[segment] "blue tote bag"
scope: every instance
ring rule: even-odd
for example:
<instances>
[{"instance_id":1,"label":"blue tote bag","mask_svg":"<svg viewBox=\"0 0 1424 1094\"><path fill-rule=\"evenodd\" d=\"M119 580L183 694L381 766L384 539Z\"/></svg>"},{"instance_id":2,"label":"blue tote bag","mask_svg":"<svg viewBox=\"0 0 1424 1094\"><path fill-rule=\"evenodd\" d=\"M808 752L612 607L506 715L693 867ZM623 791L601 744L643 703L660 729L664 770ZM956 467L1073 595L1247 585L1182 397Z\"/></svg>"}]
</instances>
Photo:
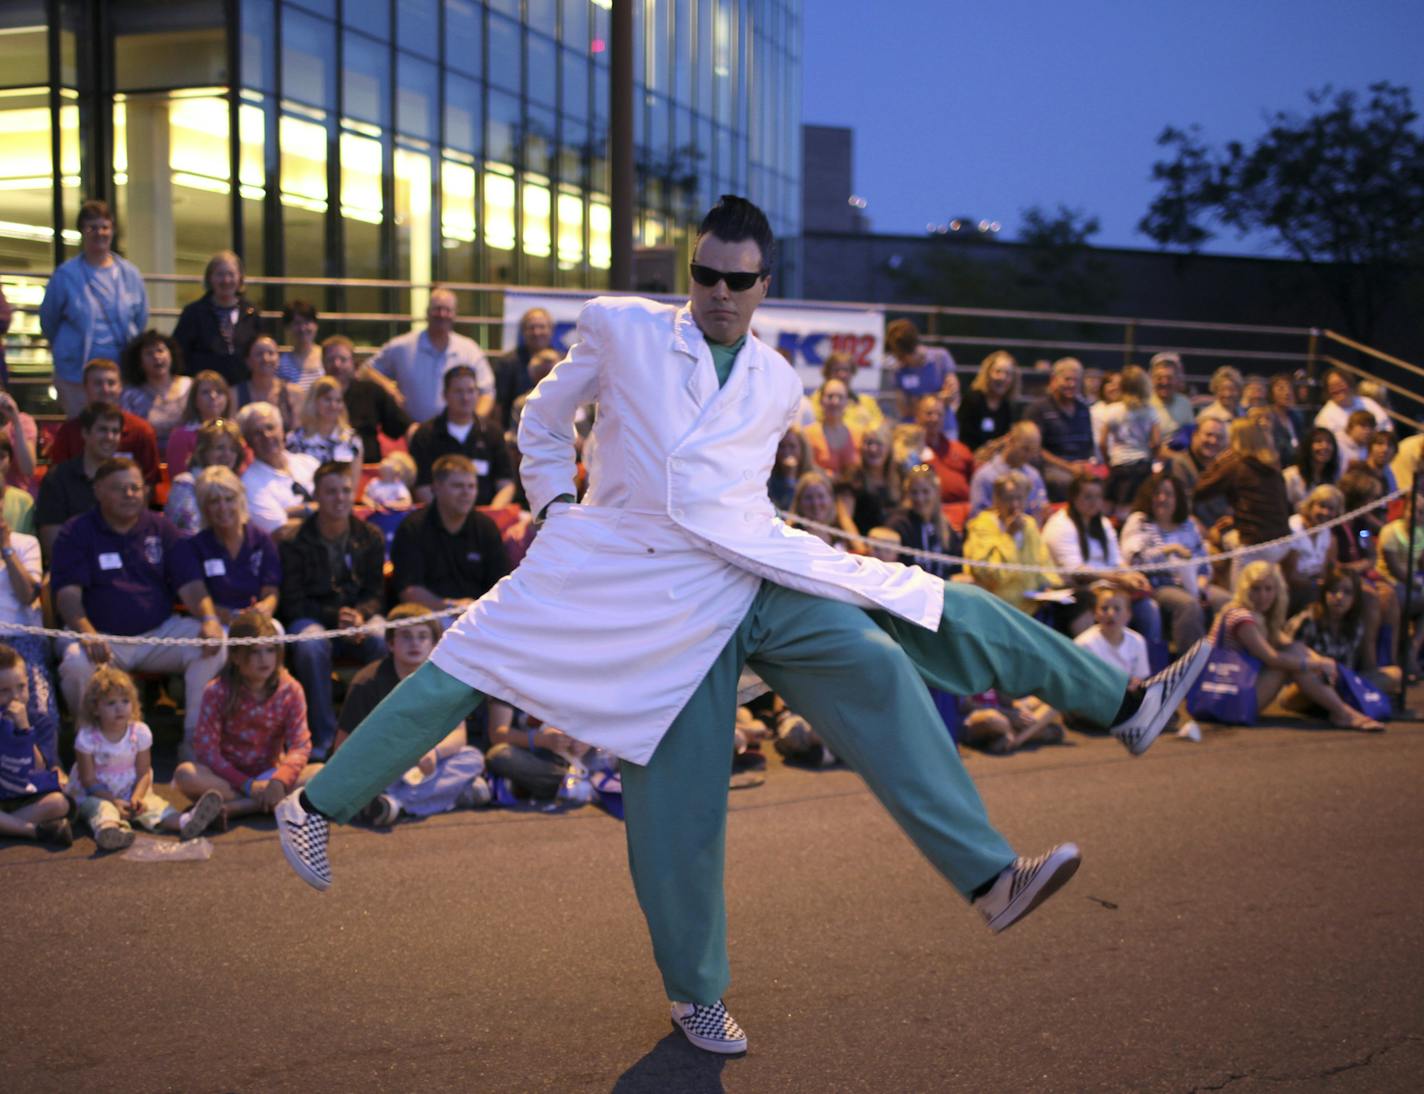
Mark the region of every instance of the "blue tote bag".
<instances>
[{"instance_id":1,"label":"blue tote bag","mask_svg":"<svg viewBox=\"0 0 1424 1094\"><path fill-rule=\"evenodd\" d=\"M1339 695L1347 704L1369 717L1378 721L1388 720L1392 713L1390 698L1358 673L1341 665L1337 665L1338 672L1336 688Z\"/></svg>"},{"instance_id":2,"label":"blue tote bag","mask_svg":"<svg viewBox=\"0 0 1424 1094\"><path fill-rule=\"evenodd\" d=\"M1241 651L1219 645L1213 651L1205 669L1187 695L1187 709L1193 718L1235 725L1255 725L1258 718L1255 684L1261 667L1258 659Z\"/></svg>"}]
</instances>

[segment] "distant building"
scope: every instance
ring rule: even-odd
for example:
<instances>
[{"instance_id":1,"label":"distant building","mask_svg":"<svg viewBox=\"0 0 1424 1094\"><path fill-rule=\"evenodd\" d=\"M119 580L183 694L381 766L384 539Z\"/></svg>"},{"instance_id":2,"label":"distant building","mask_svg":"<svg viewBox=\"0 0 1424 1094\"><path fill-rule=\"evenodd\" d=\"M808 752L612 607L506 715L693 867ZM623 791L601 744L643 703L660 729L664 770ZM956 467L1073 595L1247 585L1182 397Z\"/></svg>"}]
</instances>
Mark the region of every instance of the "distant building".
<instances>
[{"instance_id":1,"label":"distant building","mask_svg":"<svg viewBox=\"0 0 1424 1094\"><path fill-rule=\"evenodd\" d=\"M855 192L853 174L854 163L853 132L850 128L812 125L802 125L802 223L804 231L857 233L870 231L870 222Z\"/></svg>"},{"instance_id":2,"label":"distant building","mask_svg":"<svg viewBox=\"0 0 1424 1094\"><path fill-rule=\"evenodd\" d=\"M121 249L147 273L197 274L213 251L230 246L244 257L250 275L478 281L599 288L610 266L608 0L8 0L0 8L0 268L43 273L78 250L75 213L86 196L107 199L117 211ZM788 245L778 283L793 286L800 221L801 0L648 0L634 5L639 247L682 249L675 270L684 286L687 234L718 193L744 193L764 207ZM334 296L303 288L321 306L377 310L414 304L365 289Z\"/></svg>"}]
</instances>

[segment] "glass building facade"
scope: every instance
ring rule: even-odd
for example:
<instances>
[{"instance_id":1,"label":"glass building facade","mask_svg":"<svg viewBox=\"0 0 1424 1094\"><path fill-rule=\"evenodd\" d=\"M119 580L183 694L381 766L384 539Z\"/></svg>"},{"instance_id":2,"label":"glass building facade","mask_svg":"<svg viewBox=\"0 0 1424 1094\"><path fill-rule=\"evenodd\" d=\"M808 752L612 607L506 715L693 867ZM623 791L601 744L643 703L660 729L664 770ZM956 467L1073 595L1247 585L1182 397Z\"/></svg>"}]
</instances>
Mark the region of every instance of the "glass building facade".
<instances>
[{"instance_id":1,"label":"glass building facade","mask_svg":"<svg viewBox=\"0 0 1424 1094\"><path fill-rule=\"evenodd\" d=\"M6 0L0 17L0 271L45 273L78 250L75 216L84 197L103 197L116 209L121 251L147 274L198 275L212 252L229 247L243 255L250 276L602 287L610 265L608 0ZM799 228L800 0L635 0L636 245L674 274L673 290L685 287L685 245L700 213L722 192L745 193L766 208L784 241L782 292L794 291ZM323 310L408 314L423 302L398 286L300 286ZM150 289L156 308L179 305L195 293L191 283ZM264 302L272 306L285 292L275 285Z\"/></svg>"}]
</instances>

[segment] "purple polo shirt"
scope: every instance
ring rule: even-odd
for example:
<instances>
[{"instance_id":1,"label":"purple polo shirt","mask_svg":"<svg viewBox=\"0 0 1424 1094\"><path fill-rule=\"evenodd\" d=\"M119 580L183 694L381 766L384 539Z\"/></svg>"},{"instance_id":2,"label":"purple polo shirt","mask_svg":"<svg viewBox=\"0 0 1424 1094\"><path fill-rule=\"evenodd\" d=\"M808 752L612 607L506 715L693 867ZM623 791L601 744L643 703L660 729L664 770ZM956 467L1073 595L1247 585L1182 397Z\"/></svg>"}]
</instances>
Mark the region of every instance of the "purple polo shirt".
<instances>
[{"instance_id":1,"label":"purple polo shirt","mask_svg":"<svg viewBox=\"0 0 1424 1094\"><path fill-rule=\"evenodd\" d=\"M281 587L281 569L278 551L270 536L249 521L245 528L242 542L235 557L230 555L209 527L181 541L175 549L186 572L192 572L202 577L216 606L238 611L249 606L264 586Z\"/></svg>"},{"instance_id":2,"label":"purple polo shirt","mask_svg":"<svg viewBox=\"0 0 1424 1094\"><path fill-rule=\"evenodd\" d=\"M112 530L96 508L73 518L63 526L55 542L52 557L52 587L57 591L72 584L82 587L85 613L99 632L126 635L141 635L155 628L173 615L179 588L203 574L181 560L176 549L183 537L164 516L145 510L133 528L123 535Z\"/></svg>"}]
</instances>

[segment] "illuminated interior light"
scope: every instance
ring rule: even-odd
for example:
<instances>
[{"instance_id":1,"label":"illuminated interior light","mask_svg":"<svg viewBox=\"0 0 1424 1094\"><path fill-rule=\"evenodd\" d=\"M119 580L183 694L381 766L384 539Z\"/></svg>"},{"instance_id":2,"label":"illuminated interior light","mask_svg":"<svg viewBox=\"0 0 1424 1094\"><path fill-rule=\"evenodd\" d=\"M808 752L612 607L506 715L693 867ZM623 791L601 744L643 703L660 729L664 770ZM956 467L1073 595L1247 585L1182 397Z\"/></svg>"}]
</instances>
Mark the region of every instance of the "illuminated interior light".
<instances>
[{"instance_id":1,"label":"illuminated interior light","mask_svg":"<svg viewBox=\"0 0 1424 1094\"><path fill-rule=\"evenodd\" d=\"M552 252L552 242L550 226L551 198L548 186L526 181L523 190L523 229L522 236L524 253L536 257L548 257Z\"/></svg>"},{"instance_id":2,"label":"illuminated interior light","mask_svg":"<svg viewBox=\"0 0 1424 1094\"><path fill-rule=\"evenodd\" d=\"M239 193L242 198L249 200L260 201L265 199L266 195L266 191L265 187L259 186L240 184L239 189Z\"/></svg>"},{"instance_id":3,"label":"illuminated interior light","mask_svg":"<svg viewBox=\"0 0 1424 1094\"><path fill-rule=\"evenodd\" d=\"M516 244L515 215L515 183L513 178L504 174L491 171L485 173L483 181L484 197L485 242L488 247L500 250L512 251Z\"/></svg>"},{"instance_id":4,"label":"illuminated interior light","mask_svg":"<svg viewBox=\"0 0 1424 1094\"><path fill-rule=\"evenodd\" d=\"M175 171L172 175L173 185L224 195L230 194L230 187L228 181L221 179L216 179L182 171Z\"/></svg>"},{"instance_id":5,"label":"illuminated interior light","mask_svg":"<svg viewBox=\"0 0 1424 1094\"><path fill-rule=\"evenodd\" d=\"M475 194L476 186L476 174L473 168L465 164L443 160L441 166L441 185L442 193L441 226L442 238L446 247L475 242L476 237Z\"/></svg>"},{"instance_id":6,"label":"illuminated interior light","mask_svg":"<svg viewBox=\"0 0 1424 1094\"><path fill-rule=\"evenodd\" d=\"M605 270L611 268L611 208L607 203L607 199L598 194L590 203L588 211L589 233L589 262L592 267Z\"/></svg>"},{"instance_id":7,"label":"illuminated interior light","mask_svg":"<svg viewBox=\"0 0 1424 1094\"><path fill-rule=\"evenodd\" d=\"M560 191L557 201L558 223L558 264L560 269L567 270L572 269L582 262L583 254L582 230L583 226L583 202L576 193Z\"/></svg>"}]
</instances>

